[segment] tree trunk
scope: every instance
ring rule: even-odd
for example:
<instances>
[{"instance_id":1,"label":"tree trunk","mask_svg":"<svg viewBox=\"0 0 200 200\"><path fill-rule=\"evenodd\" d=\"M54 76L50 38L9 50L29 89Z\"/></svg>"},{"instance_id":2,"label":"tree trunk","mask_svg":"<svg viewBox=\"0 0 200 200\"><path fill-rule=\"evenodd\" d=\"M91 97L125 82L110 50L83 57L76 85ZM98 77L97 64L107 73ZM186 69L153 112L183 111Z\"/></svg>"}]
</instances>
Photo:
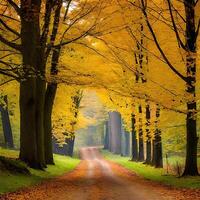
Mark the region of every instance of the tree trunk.
<instances>
[{"instance_id":1,"label":"tree trunk","mask_svg":"<svg viewBox=\"0 0 200 200\"><path fill-rule=\"evenodd\" d=\"M104 132L105 130L104 143L104 149L107 149L105 150L109 149L109 130L107 129L109 129L108 125L108 121L105 122L105 127Z\"/></svg>"},{"instance_id":2,"label":"tree trunk","mask_svg":"<svg viewBox=\"0 0 200 200\"><path fill-rule=\"evenodd\" d=\"M162 142L161 137L160 133L161 134L160 130L157 129L155 134L155 138L153 142L153 152L152 165L157 168L161 168L163 167L163 163L162 148Z\"/></svg>"},{"instance_id":3,"label":"tree trunk","mask_svg":"<svg viewBox=\"0 0 200 200\"><path fill-rule=\"evenodd\" d=\"M111 145L111 152L115 153L116 154L120 154L121 152L121 117L120 113L116 112L110 112L109 114L110 118L109 118L111 126L111 139L110 137Z\"/></svg>"},{"instance_id":4,"label":"tree trunk","mask_svg":"<svg viewBox=\"0 0 200 200\"><path fill-rule=\"evenodd\" d=\"M138 145L136 133L135 127L136 119L135 121L135 116L133 113L131 118L132 122L132 161L137 161L138 159Z\"/></svg>"},{"instance_id":5,"label":"tree trunk","mask_svg":"<svg viewBox=\"0 0 200 200\"><path fill-rule=\"evenodd\" d=\"M13 138L11 126L9 114L8 109L8 103L7 96L4 96L4 100L6 105L5 104L5 108L3 105L0 105L0 109L2 122L4 137L5 139L5 143L6 147L10 148L14 148Z\"/></svg>"},{"instance_id":6,"label":"tree trunk","mask_svg":"<svg viewBox=\"0 0 200 200\"><path fill-rule=\"evenodd\" d=\"M157 168L161 168L163 167L163 163L162 148L162 144L161 131L159 130L158 125L160 114L160 110L159 105L157 105L156 112L156 113L155 130L153 142L153 146L152 159L151 164Z\"/></svg>"},{"instance_id":7,"label":"tree trunk","mask_svg":"<svg viewBox=\"0 0 200 200\"><path fill-rule=\"evenodd\" d=\"M144 145L143 136L142 121L142 107L140 104L138 108L139 108L140 117L139 118L139 150L138 157L138 161L144 161Z\"/></svg>"},{"instance_id":8,"label":"tree trunk","mask_svg":"<svg viewBox=\"0 0 200 200\"><path fill-rule=\"evenodd\" d=\"M144 146L143 137L143 133L142 129L139 129L139 150L138 161L144 161Z\"/></svg>"},{"instance_id":9,"label":"tree trunk","mask_svg":"<svg viewBox=\"0 0 200 200\"><path fill-rule=\"evenodd\" d=\"M130 156L130 133L125 131L125 154L126 156Z\"/></svg>"},{"instance_id":10,"label":"tree trunk","mask_svg":"<svg viewBox=\"0 0 200 200\"><path fill-rule=\"evenodd\" d=\"M66 140L67 146L67 154L68 156L73 157L74 148L75 136L72 136L72 137Z\"/></svg>"},{"instance_id":11,"label":"tree trunk","mask_svg":"<svg viewBox=\"0 0 200 200\"><path fill-rule=\"evenodd\" d=\"M196 120L193 115L194 114L193 111L192 111L187 114L187 130L186 135L187 133L186 140L187 138L186 151L186 156L185 167L183 175L185 176L188 175L193 176L198 175L197 152L198 139L197 135L196 124ZM193 109L196 110L196 102L192 103L187 105L188 109L188 111Z\"/></svg>"},{"instance_id":12,"label":"tree trunk","mask_svg":"<svg viewBox=\"0 0 200 200\"><path fill-rule=\"evenodd\" d=\"M195 1L193 0L184 0L185 11L186 19L186 47L188 51L187 52L186 58L187 80L187 91L188 95L192 100L187 103L187 109L186 130L186 136L187 140L186 149L186 156L185 167L183 175L185 176L188 175L193 176L198 175L197 158L197 146L198 142L197 131L196 116L197 112L196 99L196 87L195 89L196 81L196 59L197 37L195 21Z\"/></svg>"},{"instance_id":13,"label":"tree trunk","mask_svg":"<svg viewBox=\"0 0 200 200\"><path fill-rule=\"evenodd\" d=\"M38 159L40 160L41 168L45 168L46 167L44 141L44 114L45 96L46 87L45 76L45 64L43 63L45 58L44 57L43 51L41 48L41 52L38 48L38 52L40 52L40 56L38 53L37 60L38 58L37 70L39 73L36 78L36 109L35 113L36 121L36 129L37 145Z\"/></svg>"},{"instance_id":14,"label":"tree trunk","mask_svg":"<svg viewBox=\"0 0 200 200\"><path fill-rule=\"evenodd\" d=\"M145 164L151 164L151 152L152 154L151 149L151 140L148 139L146 143L146 157Z\"/></svg>"},{"instance_id":15,"label":"tree trunk","mask_svg":"<svg viewBox=\"0 0 200 200\"><path fill-rule=\"evenodd\" d=\"M151 111L150 113L150 108L149 104L147 104L146 109L146 157L145 164L151 164L151 143L150 128L150 117Z\"/></svg>"},{"instance_id":16,"label":"tree trunk","mask_svg":"<svg viewBox=\"0 0 200 200\"><path fill-rule=\"evenodd\" d=\"M37 143L38 139L37 135L36 116L36 107L37 103L36 96L36 92L37 86L36 82L37 70L37 56L38 52L37 52L39 44L40 38L40 24L39 19L41 4L40 0L31 1L21 0L21 10L22 14L21 19L21 38L22 48L23 66L23 70L24 78L20 84L20 156L19 156L21 160L26 162L30 167L36 168L40 168L44 165L38 157Z\"/></svg>"},{"instance_id":17,"label":"tree trunk","mask_svg":"<svg viewBox=\"0 0 200 200\"><path fill-rule=\"evenodd\" d=\"M126 133L124 129L123 124L122 122L121 127L122 125L121 130L121 156L126 156L126 135L125 137Z\"/></svg>"},{"instance_id":18,"label":"tree trunk","mask_svg":"<svg viewBox=\"0 0 200 200\"><path fill-rule=\"evenodd\" d=\"M108 126L108 132L109 140L108 149L111 153L111 144L112 136L111 129L111 125L110 114L109 112Z\"/></svg>"},{"instance_id":19,"label":"tree trunk","mask_svg":"<svg viewBox=\"0 0 200 200\"><path fill-rule=\"evenodd\" d=\"M54 164L53 158L52 141L52 117L53 105L55 98L57 90L57 83L48 83L45 95L44 115L44 141L45 155L45 159L48 165L49 164ZM60 54L61 49L60 47L56 49L54 49L52 57L51 66L51 75L55 76L56 75L58 74L57 63L58 65Z\"/></svg>"},{"instance_id":20,"label":"tree trunk","mask_svg":"<svg viewBox=\"0 0 200 200\"><path fill-rule=\"evenodd\" d=\"M44 115L44 127L45 133L44 131L45 141L44 145L45 147L45 159L47 164L54 164L53 158L52 141L52 115L53 105L57 89L57 84L55 83L49 83L47 86L45 98Z\"/></svg>"}]
</instances>

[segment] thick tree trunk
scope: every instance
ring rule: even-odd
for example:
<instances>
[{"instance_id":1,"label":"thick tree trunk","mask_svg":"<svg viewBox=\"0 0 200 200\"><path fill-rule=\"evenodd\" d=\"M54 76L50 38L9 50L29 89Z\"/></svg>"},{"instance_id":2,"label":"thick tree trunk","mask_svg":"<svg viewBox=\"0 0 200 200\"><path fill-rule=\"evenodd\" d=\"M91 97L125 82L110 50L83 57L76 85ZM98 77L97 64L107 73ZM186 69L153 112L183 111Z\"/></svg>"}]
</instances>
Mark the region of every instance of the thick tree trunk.
<instances>
[{"instance_id":1,"label":"thick tree trunk","mask_svg":"<svg viewBox=\"0 0 200 200\"><path fill-rule=\"evenodd\" d=\"M66 153L68 154L65 154L71 157L73 157L74 148L75 136L72 136L72 137L66 140L67 146L67 152Z\"/></svg>"},{"instance_id":2,"label":"thick tree trunk","mask_svg":"<svg viewBox=\"0 0 200 200\"><path fill-rule=\"evenodd\" d=\"M151 150L152 152L151 147L152 143L151 145L151 140L148 139L146 143L146 157L145 164L151 164L151 158L152 160L151 156L151 152L152 154Z\"/></svg>"},{"instance_id":3,"label":"thick tree trunk","mask_svg":"<svg viewBox=\"0 0 200 200\"><path fill-rule=\"evenodd\" d=\"M135 127L136 119L135 121L135 116L133 113L131 118L132 122L132 161L137 161L138 159L138 143L136 133Z\"/></svg>"},{"instance_id":4,"label":"thick tree trunk","mask_svg":"<svg viewBox=\"0 0 200 200\"><path fill-rule=\"evenodd\" d=\"M138 157L138 161L144 161L144 144L143 137L143 133L142 129L139 129L139 150Z\"/></svg>"},{"instance_id":5,"label":"thick tree trunk","mask_svg":"<svg viewBox=\"0 0 200 200\"><path fill-rule=\"evenodd\" d=\"M116 112L110 112L109 114L110 118L109 118L111 126L111 139L110 137L111 145L111 152L115 153L116 154L120 154L121 152L121 117L120 113Z\"/></svg>"},{"instance_id":6,"label":"thick tree trunk","mask_svg":"<svg viewBox=\"0 0 200 200\"><path fill-rule=\"evenodd\" d=\"M45 159L47 164L54 164L53 158L52 141L52 115L53 105L57 89L57 84L55 83L49 83L47 86L45 99L44 114L44 127L45 133L44 131L45 143L44 142L45 150Z\"/></svg>"},{"instance_id":7,"label":"thick tree trunk","mask_svg":"<svg viewBox=\"0 0 200 200\"><path fill-rule=\"evenodd\" d=\"M120 125L122 125L121 130L121 156L126 156L126 131L124 130L123 123Z\"/></svg>"},{"instance_id":8,"label":"thick tree trunk","mask_svg":"<svg viewBox=\"0 0 200 200\"><path fill-rule=\"evenodd\" d=\"M107 122L106 120L105 125L104 132L105 130L104 139L104 149L107 149L105 150L109 149L109 133L108 120Z\"/></svg>"},{"instance_id":9,"label":"thick tree trunk","mask_svg":"<svg viewBox=\"0 0 200 200\"><path fill-rule=\"evenodd\" d=\"M57 90L57 83L48 83L45 95L44 115L44 141L45 155L45 159L47 164L54 164L53 158L52 143L52 117L53 105L55 98ZM58 65L60 54L61 48L56 48L58 49L54 49L52 57L51 66L51 76L52 74L54 76L58 74L57 63Z\"/></svg>"},{"instance_id":10,"label":"thick tree trunk","mask_svg":"<svg viewBox=\"0 0 200 200\"><path fill-rule=\"evenodd\" d=\"M196 81L196 59L197 37L195 19L195 0L184 0L185 9L186 21L186 43L187 53L186 57L187 79L187 89L188 95L192 100L187 103L187 109L186 130L186 136L187 140L186 151L186 156L185 167L183 175L185 176L188 175L193 176L198 175L197 158L197 146L198 142L197 131L196 116L197 112L196 97L196 87L195 89Z\"/></svg>"},{"instance_id":11,"label":"thick tree trunk","mask_svg":"<svg viewBox=\"0 0 200 200\"><path fill-rule=\"evenodd\" d=\"M2 123L4 136L5 146L9 148L14 148L13 138L11 126L9 114L8 109L8 103L7 96L4 96L4 100L6 105L5 106L1 105L0 104L0 108Z\"/></svg>"},{"instance_id":12,"label":"thick tree trunk","mask_svg":"<svg viewBox=\"0 0 200 200\"><path fill-rule=\"evenodd\" d=\"M157 105L156 112L156 113L155 130L153 142L152 157L151 164L157 168L161 168L163 167L163 163L162 148L162 143L161 132L158 127L158 125L160 114L160 110L159 105Z\"/></svg>"},{"instance_id":13,"label":"thick tree trunk","mask_svg":"<svg viewBox=\"0 0 200 200\"><path fill-rule=\"evenodd\" d=\"M192 110L196 110L196 102L192 103L187 105L188 109L187 120L187 130L186 134L187 134L186 140L187 138L186 151L186 156L185 167L183 175L188 175L193 176L198 175L197 152L198 139L197 135L196 124L196 120L193 115L194 114ZM188 111L191 110L191 112Z\"/></svg>"},{"instance_id":14,"label":"thick tree trunk","mask_svg":"<svg viewBox=\"0 0 200 200\"><path fill-rule=\"evenodd\" d=\"M37 153L36 132L35 111L35 101L36 103L35 96L35 90L36 86L35 82L35 78L28 78L28 80L21 82L20 87L20 159L25 162L31 167L35 168L39 168L40 164L38 161Z\"/></svg>"},{"instance_id":15,"label":"thick tree trunk","mask_svg":"<svg viewBox=\"0 0 200 200\"><path fill-rule=\"evenodd\" d=\"M36 98L37 83L36 79L37 73L37 64L38 46L40 46L40 24L39 19L41 4L40 0L31 1L21 0L21 9L22 13L21 20L21 36L22 48L23 66L23 70L24 78L20 84L20 159L25 162L31 167L36 168L40 168L44 165L38 157L39 153L37 147L38 137L37 132L36 117L37 97Z\"/></svg>"},{"instance_id":16,"label":"thick tree trunk","mask_svg":"<svg viewBox=\"0 0 200 200\"><path fill-rule=\"evenodd\" d=\"M152 162L151 162L153 166L157 168L161 168L163 167L163 163L162 148L162 143L161 134L160 130L157 129L155 135L155 137L153 141L153 149L152 158Z\"/></svg>"},{"instance_id":17,"label":"thick tree trunk","mask_svg":"<svg viewBox=\"0 0 200 200\"><path fill-rule=\"evenodd\" d=\"M36 128L37 146L38 158L41 165L41 168L45 168L46 166L45 156L44 139L44 114L45 96L46 87L45 76L45 64L43 63L44 59L44 55L42 51L41 51L40 55L37 56L38 62L37 69L39 73L36 78L36 109L35 113L36 121ZM40 52L39 49L38 52Z\"/></svg>"},{"instance_id":18,"label":"thick tree trunk","mask_svg":"<svg viewBox=\"0 0 200 200\"><path fill-rule=\"evenodd\" d=\"M125 154L126 156L130 156L130 133L125 131Z\"/></svg>"}]
</instances>

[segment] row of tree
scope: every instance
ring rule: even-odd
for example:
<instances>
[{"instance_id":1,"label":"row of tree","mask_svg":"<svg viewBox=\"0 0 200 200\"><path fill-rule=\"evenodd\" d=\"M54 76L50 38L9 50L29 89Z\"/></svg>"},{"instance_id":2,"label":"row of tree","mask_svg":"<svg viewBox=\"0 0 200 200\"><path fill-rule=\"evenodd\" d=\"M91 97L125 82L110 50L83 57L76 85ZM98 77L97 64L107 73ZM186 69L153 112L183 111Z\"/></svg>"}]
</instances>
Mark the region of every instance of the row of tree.
<instances>
[{"instance_id":1,"label":"row of tree","mask_svg":"<svg viewBox=\"0 0 200 200\"><path fill-rule=\"evenodd\" d=\"M86 19L92 12L95 17L95 11L99 10L99 6L88 4L62 0L43 1L37 0L29 1L21 0L21 2L10 0L1 2L1 18L0 23L2 27L0 37L3 55L1 61L2 66L0 73L19 81L20 87L20 146L20 159L25 162L30 166L34 168L44 168L48 164L53 164L52 141L52 131L51 118L53 106L57 88L57 82L55 77L58 73L58 64L61 54L62 48L67 45L91 34L95 26L93 21L97 20L96 18L86 26L79 23L80 21ZM5 61L4 59L11 55L14 55L14 59L10 58ZM72 8L77 4L78 9L72 12ZM73 100L78 101L76 95ZM48 73L50 81L47 80ZM79 31L74 32L78 27ZM51 79L52 75L55 78Z\"/></svg>"},{"instance_id":2,"label":"row of tree","mask_svg":"<svg viewBox=\"0 0 200 200\"><path fill-rule=\"evenodd\" d=\"M161 132L157 126L158 123L160 111L158 107L156 114L157 121L155 123L155 129L154 136L150 135L149 124L146 123L146 138L143 134L143 127L140 127L137 131L135 127L136 126L136 117L133 113L131 118L132 128L130 133L128 130L127 132L120 113L116 112L109 112L108 120L105 124L104 148L115 154L119 154L123 156L131 156L131 160L134 161L145 162L143 163L155 166L156 168L163 167L162 144L161 136ZM146 116L146 120L149 120L150 115L150 111L147 105ZM137 120L142 120L139 117Z\"/></svg>"},{"instance_id":3,"label":"row of tree","mask_svg":"<svg viewBox=\"0 0 200 200\"><path fill-rule=\"evenodd\" d=\"M149 115L148 108L152 102L166 109L181 113L186 116L187 143L185 168L184 175L197 175L197 146L198 142L197 131L197 105L198 97L197 88L198 82L196 73L198 61L198 44L200 24L199 15L199 0L172 1L168 0L164 1L158 0L153 2L148 0L126 1L112 0L113 5L105 1L87 1L53 0L49 1L33 0L29 1L23 0L2 0L0 7L0 45L2 54L0 58L0 74L11 78L6 80L5 84L13 79L19 81L20 89L20 158L34 168L43 168L48 164L53 164L51 139L52 139L51 123L53 103L56 95L58 83L75 84L85 85L82 81L83 76L88 81L86 85L97 86L127 97L132 101L131 106L135 107L132 112L138 111L141 116L146 109L148 125ZM80 52L80 45L91 50L103 58L99 63L97 57L92 57L90 66L95 65L90 72L85 74L85 70L89 71L90 67L79 69L84 63L90 61L86 52ZM142 117L138 117L135 121L139 124L138 139L138 149L143 149L143 144L141 139L144 135L142 131ZM61 67L63 51L67 59L76 60L71 68L68 63ZM152 140L160 140L159 129L153 138L147 140L148 153L151 146L153 151L155 145L149 145ZM104 67L104 76L96 68ZM65 68L65 76L59 76L63 70ZM150 138L147 127L146 138ZM74 45L79 45L75 53ZM146 105L142 105L141 101L146 101ZM107 74L112 71L112 78ZM169 36L168 42L163 42ZM105 80L111 80L108 85ZM153 141L152 143L159 144L159 142ZM133 104L137 98L137 103Z\"/></svg>"}]
</instances>

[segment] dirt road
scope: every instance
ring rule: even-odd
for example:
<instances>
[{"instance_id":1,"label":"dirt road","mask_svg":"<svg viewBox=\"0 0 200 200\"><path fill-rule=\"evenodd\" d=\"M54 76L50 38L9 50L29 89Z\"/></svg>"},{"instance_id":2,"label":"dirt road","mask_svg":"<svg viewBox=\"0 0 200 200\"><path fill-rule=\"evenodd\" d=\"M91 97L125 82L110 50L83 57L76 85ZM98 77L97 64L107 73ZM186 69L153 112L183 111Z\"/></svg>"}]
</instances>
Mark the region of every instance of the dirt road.
<instances>
[{"instance_id":1,"label":"dirt road","mask_svg":"<svg viewBox=\"0 0 200 200\"><path fill-rule=\"evenodd\" d=\"M101 156L97 148L83 148L81 152L82 161L78 167L73 171L63 176L43 183L37 186L32 187L0 197L1 200L188 200L190 199L195 200L199 199L200 192L193 190L179 190L159 185L143 179L137 176L120 166L104 160Z\"/></svg>"}]
</instances>

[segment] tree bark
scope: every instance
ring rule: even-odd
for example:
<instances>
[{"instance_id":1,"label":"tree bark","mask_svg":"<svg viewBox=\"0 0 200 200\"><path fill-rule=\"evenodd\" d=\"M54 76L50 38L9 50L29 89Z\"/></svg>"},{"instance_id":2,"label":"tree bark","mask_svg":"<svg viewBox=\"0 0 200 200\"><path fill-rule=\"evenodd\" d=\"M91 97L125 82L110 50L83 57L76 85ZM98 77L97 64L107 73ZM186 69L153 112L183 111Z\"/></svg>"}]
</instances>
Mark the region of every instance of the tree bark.
<instances>
[{"instance_id":1,"label":"tree bark","mask_svg":"<svg viewBox=\"0 0 200 200\"><path fill-rule=\"evenodd\" d=\"M161 168L163 167L163 163L162 148L162 143L161 132L158 127L158 125L160 114L160 110L159 105L157 105L156 112L156 113L155 130L153 142L153 148L151 164L155 167L157 168Z\"/></svg>"},{"instance_id":2,"label":"tree bark","mask_svg":"<svg viewBox=\"0 0 200 200\"><path fill-rule=\"evenodd\" d=\"M39 0L31 1L21 0L21 38L22 48L23 66L23 70L24 78L20 84L20 156L19 156L21 160L26 162L30 167L37 168L42 168L43 164L38 156L39 154L37 147L38 137L37 132L36 117L37 95L36 97L37 83L36 79L37 73L37 66L38 62L37 57L38 53L37 51L40 44L40 15L41 1Z\"/></svg>"},{"instance_id":3,"label":"tree bark","mask_svg":"<svg viewBox=\"0 0 200 200\"><path fill-rule=\"evenodd\" d=\"M140 123L139 126L139 148L138 157L138 161L144 161L144 143L143 136L142 121L142 115L141 117L142 113L142 107L143 106L139 105L139 114L140 112L139 123Z\"/></svg>"},{"instance_id":4,"label":"tree bark","mask_svg":"<svg viewBox=\"0 0 200 200\"><path fill-rule=\"evenodd\" d=\"M7 96L4 96L5 108L4 105L0 105L0 108L2 123L4 136L5 146L9 148L14 148L13 138L11 126L9 114L8 109L8 101Z\"/></svg>"},{"instance_id":5,"label":"tree bark","mask_svg":"<svg viewBox=\"0 0 200 200\"><path fill-rule=\"evenodd\" d=\"M161 137L160 133L161 134L160 130L157 129L155 135L155 139L153 141L153 152L152 165L157 168L161 168L163 167L163 163L162 148L162 142Z\"/></svg>"},{"instance_id":6,"label":"tree bark","mask_svg":"<svg viewBox=\"0 0 200 200\"><path fill-rule=\"evenodd\" d=\"M104 139L104 149L108 150L109 148L109 130L107 129L109 129L108 125L108 121L105 122L105 127L104 132L105 130Z\"/></svg>"},{"instance_id":7,"label":"tree bark","mask_svg":"<svg viewBox=\"0 0 200 200\"><path fill-rule=\"evenodd\" d=\"M139 150L138 161L144 161L144 144L143 137L143 133L142 129L139 129Z\"/></svg>"},{"instance_id":8,"label":"tree bark","mask_svg":"<svg viewBox=\"0 0 200 200\"><path fill-rule=\"evenodd\" d=\"M130 156L130 133L125 131L125 154L126 156Z\"/></svg>"},{"instance_id":9,"label":"tree bark","mask_svg":"<svg viewBox=\"0 0 200 200\"><path fill-rule=\"evenodd\" d=\"M57 84L53 83L49 83L47 86L45 97L44 115L44 127L45 133L44 131L45 140L44 144L45 148L45 159L47 164L54 164L53 156L52 141L52 115L53 105L57 89Z\"/></svg>"},{"instance_id":10,"label":"tree bark","mask_svg":"<svg viewBox=\"0 0 200 200\"><path fill-rule=\"evenodd\" d=\"M116 112L110 112L109 114L110 118L109 118L111 126L111 139L110 137L111 145L111 152L115 153L116 154L120 154L121 152L121 117L120 113Z\"/></svg>"},{"instance_id":11,"label":"tree bark","mask_svg":"<svg viewBox=\"0 0 200 200\"><path fill-rule=\"evenodd\" d=\"M186 136L187 140L186 149L186 156L185 167L184 171L183 176L187 176L188 175L193 176L198 175L197 152L198 139L197 135L196 124L196 120L193 115L194 115L193 111L188 111L193 109L196 110L196 102L192 103L188 103L187 106L188 110L187 119L187 126L186 124L187 129Z\"/></svg>"},{"instance_id":12,"label":"tree bark","mask_svg":"<svg viewBox=\"0 0 200 200\"><path fill-rule=\"evenodd\" d=\"M150 130L150 126L149 128L150 124L150 114L151 116L150 107L148 103L146 106L146 157L145 164L151 164L151 141Z\"/></svg>"},{"instance_id":13,"label":"tree bark","mask_svg":"<svg viewBox=\"0 0 200 200\"><path fill-rule=\"evenodd\" d=\"M192 98L192 101L187 102L187 108L186 129L186 136L187 140L186 149L186 155L185 168L183 173L183 177L188 175L193 176L198 175L197 158L197 148L198 142L197 131L197 127L196 116L197 112L196 97L196 87L195 89L196 81L196 46L197 46L196 42L197 38L195 24L195 1L193 0L184 0L185 9L186 21L186 47L188 50L186 57L187 80L187 91L188 95Z\"/></svg>"},{"instance_id":14,"label":"tree bark","mask_svg":"<svg viewBox=\"0 0 200 200\"><path fill-rule=\"evenodd\" d=\"M39 45L37 49L38 54L37 57L37 71L38 73L36 79L36 114L36 129L37 143L38 159L39 159L41 164L41 168L45 168L46 166L45 156L44 139L44 115L45 95L46 88L45 73L46 64L45 59L45 49L42 44Z\"/></svg>"},{"instance_id":15,"label":"tree bark","mask_svg":"<svg viewBox=\"0 0 200 200\"><path fill-rule=\"evenodd\" d=\"M136 133L135 127L136 119L135 121L135 116L133 113L131 118L132 122L132 161L137 161L138 159L138 143Z\"/></svg>"},{"instance_id":16,"label":"tree bark","mask_svg":"<svg viewBox=\"0 0 200 200\"><path fill-rule=\"evenodd\" d=\"M54 164L53 158L52 143L52 117L53 105L55 98L57 90L57 83L48 83L45 95L44 115L44 141L45 155L45 159L48 165L49 164ZM51 75L56 76L58 73L58 65L60 54L61 48L56 48L58 49L54 49L53 52L51 64Z\"/></svg>"},{"instance_id":17,"label":"tree bark","mask_svg":"<svg viewBox=\"0 0 200 200\"><path fill-rule=\"evenodd\" d=\"M75 136L72 136L72 137L66 140L67 146L67 154L68 156L73 157L74 148Z\"/></svg>"}]
</instances>

